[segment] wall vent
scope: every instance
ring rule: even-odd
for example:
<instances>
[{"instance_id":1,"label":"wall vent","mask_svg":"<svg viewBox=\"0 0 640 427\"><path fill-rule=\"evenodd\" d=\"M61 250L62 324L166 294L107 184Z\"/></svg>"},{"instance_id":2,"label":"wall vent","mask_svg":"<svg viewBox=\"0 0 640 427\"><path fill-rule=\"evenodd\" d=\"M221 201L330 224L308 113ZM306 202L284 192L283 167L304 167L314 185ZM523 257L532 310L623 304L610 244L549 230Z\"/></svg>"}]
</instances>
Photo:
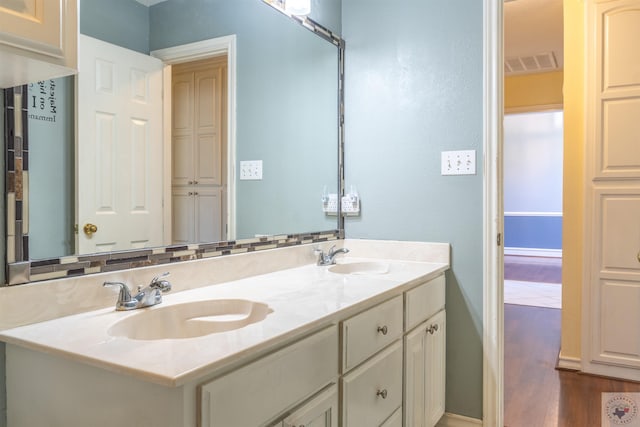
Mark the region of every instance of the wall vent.
<instances>
[{"instance_id":1,"label":"wall vent","mask_svg":"<svg viewBox=\"0 0 640 427\"><path fill-rule=\"evenodd\" d=\"M504 70L506 75L517 74L525 74L552 71L558 69L558 64L553 53L554 52L549 52L530 56L513 57L505 59Z\"/></svg>"}]
</instances>

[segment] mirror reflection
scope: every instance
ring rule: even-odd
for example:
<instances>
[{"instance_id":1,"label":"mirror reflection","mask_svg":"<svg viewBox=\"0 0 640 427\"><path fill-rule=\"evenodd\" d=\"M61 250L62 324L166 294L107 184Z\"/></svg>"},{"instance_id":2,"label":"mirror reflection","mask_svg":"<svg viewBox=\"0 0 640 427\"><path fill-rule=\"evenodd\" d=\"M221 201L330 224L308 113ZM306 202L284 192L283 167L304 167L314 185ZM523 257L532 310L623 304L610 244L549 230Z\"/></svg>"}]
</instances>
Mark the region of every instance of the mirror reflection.
<instances>
[{"instance_id":1,"label":"mirror reflection","mask_svg":"<svg viewBox=\"0 0 640 427\"><path fill-rule=\"evenodd\" d=\"M118 10L125 2L118 3L82 0L79 76L29 84L29 141L30 147L29 250L31 259L188 243L196 243L288 233L299 233L337 228L337 219L322 212L322 191L338 192L338 48L259 0L192 2L170 0L148 8L146 22L127 10ZM204 57L164 62L149 52L234 35L235 52L213 51ZM124 39L123 34L132 33L148 27L149 43L146 53L138 38ZM120 27L100 24L112 20L126 20Z\"/></svg>"}]
</instances>

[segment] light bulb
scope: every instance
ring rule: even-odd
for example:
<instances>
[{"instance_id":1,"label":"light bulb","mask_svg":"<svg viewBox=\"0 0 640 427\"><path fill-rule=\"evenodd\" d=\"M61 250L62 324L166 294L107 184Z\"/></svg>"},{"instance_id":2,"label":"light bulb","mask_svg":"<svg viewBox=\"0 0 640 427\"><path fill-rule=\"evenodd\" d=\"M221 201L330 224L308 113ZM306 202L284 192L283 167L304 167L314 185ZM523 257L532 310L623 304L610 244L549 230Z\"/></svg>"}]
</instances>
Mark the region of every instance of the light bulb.
<instances>
[{"instance_id":1,"label":"light bulb","mask_svg":"<svg viewBox=\"0 0 640 427\"><path fill-rule=\"evenodd\" d=\"M285 5L285 11L293 15L300 16L309 14L311 10L311 0L286 0Z\"/></svg>"}]
</instances>

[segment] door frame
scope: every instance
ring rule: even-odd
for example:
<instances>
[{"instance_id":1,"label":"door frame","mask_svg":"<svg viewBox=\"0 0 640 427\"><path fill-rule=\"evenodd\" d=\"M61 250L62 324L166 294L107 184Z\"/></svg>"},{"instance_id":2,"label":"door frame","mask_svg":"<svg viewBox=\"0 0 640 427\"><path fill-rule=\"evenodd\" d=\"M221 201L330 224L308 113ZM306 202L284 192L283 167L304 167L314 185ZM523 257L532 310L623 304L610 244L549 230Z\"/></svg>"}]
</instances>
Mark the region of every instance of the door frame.
<instances>
[{"instance_id":1,"label":"door frame","mask_svg":"<svg viewBox=\"0 0 640 427\"><path fill-rule=\"evenodd\" d=\"M150 55L162 60L165 64L163 72L163 126L164 152L163 169L171 172L171 116L172 112L171 83L171 65L199 60L226 54L228 63L227 94L227 224L226 240L233 240L236 236L236 186L235 182L236 136L236 62L237 55L236 35L230 35L186 44L152 51ZM171 173L163 174L164 202L164 226L165 244L171 244Z\"/></svg>"},{"instance_id":2,"label":"door frame","mask_svg":"<svg viewBox=\"0 0 640 427\"><path fill-rule=\"evenodd\" d=\"M483 177L483 356L483 426L503 426L504 410L504 299L503 284L504 280L503 235L503 176L502 161L504 101L503 96L504 71L503 42L503 0L488 0L483 2L483 128L484 172Z\"/></svg>"}]
</instances>

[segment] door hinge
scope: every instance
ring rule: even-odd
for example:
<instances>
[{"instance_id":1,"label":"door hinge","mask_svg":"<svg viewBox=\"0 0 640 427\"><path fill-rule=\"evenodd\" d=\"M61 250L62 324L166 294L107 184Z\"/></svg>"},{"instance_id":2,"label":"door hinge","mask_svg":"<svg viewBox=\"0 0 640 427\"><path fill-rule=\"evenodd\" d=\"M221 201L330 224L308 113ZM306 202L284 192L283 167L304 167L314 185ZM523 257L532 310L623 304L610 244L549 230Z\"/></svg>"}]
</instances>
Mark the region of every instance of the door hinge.
<instances>
[{"instance_id":1,"label":"door hinge","mask_svg":"<svg viewBox=\"0 0 640 427\"><path fill-rule=\"evenodd\" d=\"M497 246L501 246L502 241L502 237L501 233L498 233L497 238Z\"/></svg>"},{"instance_id":2,"label":"door hinge","mask_svg":"<svg viewBox=\"0 0 640 427\"><path fill-rule=\"evenodd\" d=\"M78 224L74 224L74 233L77 234L78 234L78 229L79 231Z\"/></svg>"}]
</instances>

